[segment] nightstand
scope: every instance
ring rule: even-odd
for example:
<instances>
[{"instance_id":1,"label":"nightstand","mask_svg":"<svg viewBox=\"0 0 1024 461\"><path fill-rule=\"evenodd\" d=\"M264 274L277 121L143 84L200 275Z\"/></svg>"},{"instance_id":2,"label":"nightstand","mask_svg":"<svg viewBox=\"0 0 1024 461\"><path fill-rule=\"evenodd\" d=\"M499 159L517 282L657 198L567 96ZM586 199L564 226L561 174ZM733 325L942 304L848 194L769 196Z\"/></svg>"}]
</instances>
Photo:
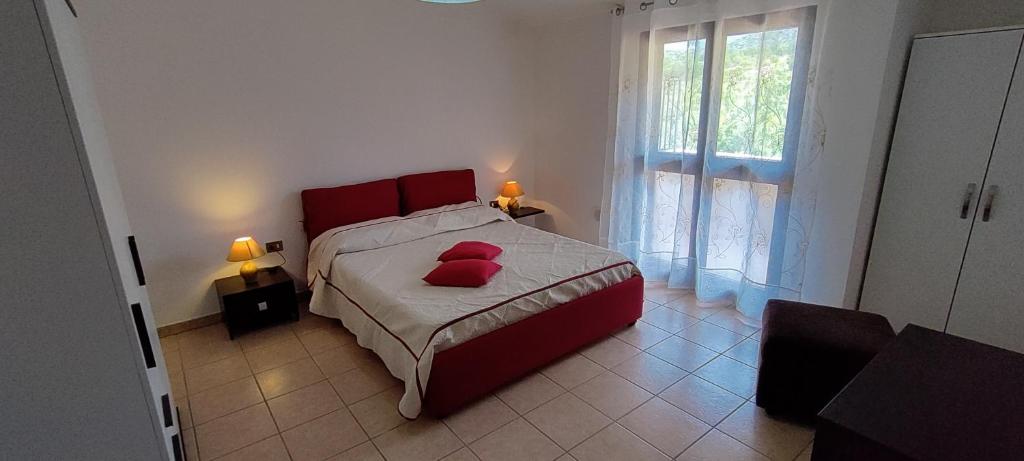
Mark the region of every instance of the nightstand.
<instances>
[{"instance_id":1,"label":"nightstand","mask_svg":"<svg viewBox=\"0 0 1024 461\"><path fill-rule=\"evenodd\" d=\"M218 295L223 319L228 329L231 340L240 333L287 321L295 321L299 318L294 281L282 268L262 269L258 272L256 283L248 284L239 276L216 279L215 284Z\"/></svg>"},{"instance_id":2,"label":"nightstand","mask_svg":"<svg viewBox=\"0 0 1024 461\"><path fill-rule=\"evenodd\" d=\"M510 217L517 220L523 218L537 215L545 213L545 210L533 207L521 207L516 210L510 210L507 212Z\"/></svg>"}]
</instances>

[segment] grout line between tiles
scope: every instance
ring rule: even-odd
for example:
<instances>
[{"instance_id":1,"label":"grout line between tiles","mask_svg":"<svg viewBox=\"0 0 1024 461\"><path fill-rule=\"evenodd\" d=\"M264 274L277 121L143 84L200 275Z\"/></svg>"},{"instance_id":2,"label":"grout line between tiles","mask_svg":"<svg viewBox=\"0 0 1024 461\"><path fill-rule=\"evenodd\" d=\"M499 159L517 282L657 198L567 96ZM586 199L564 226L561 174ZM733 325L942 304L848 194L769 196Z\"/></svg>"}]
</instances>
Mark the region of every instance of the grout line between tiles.
<instances>
[{"instance_id":1,"label":"grout line between tiles","mask_svg":"<svg viewBox=\"0 0 1024 461\"><path fill-rule=\"evenodd\" d=\"M202 458L199 445L199 438L198 431L194 423L191 429L193 434L192 437L192 442L195 448L197 457L201 460Z\"/></svg>"},{"instance_id":2,"label":"grout line between tiles","mask_svg":"<svg viewBox=\"0 0 1024 461\"><path fill-rule=\"evenodd\" d=\"M249 409L259 405L266 405L266 401L251 405L250 405L241 409L230 412L223 415L219 417L209 421L207 421L199 425L194 425L193 429L197 429L201 426L204 426L209 424L220 419L224 418ZM269 412L269 406L268 408L268 414Z\"/></svg>"},{"instance_id":3,"label":"grout line between tiles","mask_svg":"<svg viewBox=\"0 0 1024 461\"><path fill-rule=\"evenodd\" d=\"M192 420L193 426L197 425L195 415L195 407L194 402L192 399L200 395L224 386L238 383L247 379L252 379L253 383L255 383L261 398L261 402L266 402L266 398L264 397L263 393L253 375L249 375L223 384L218 385L189 396L189 415ZM232 412L225 414L203 422L202 424L204 424L241 410L237 410ZM244 409L257 405L253 404L243 408Z\"/></svg>"},{"instance_id":4,"label":"grout line between tiles","mask_svg":"<svg viewBox=\"0 0 1024 461\"><path fill-rule=\"evenodd\" d=\"M306 356L295 359L258 372L253 369L252 365L247 356L245 357L248 364L249 364L250 372L254 375L265 373L300 361L304 359L308 359L312 360L312 358L307 352Z\"/></svg>"},{"instance_id":5,"label":"grout line between tiles","mask_svg":"<svg viewBox=\"0 0 1024 461\"><path fill-rule=\"evenodd\" d=\"M324 377L327 382L328 380L328 385L334 393L338 399L341 404L342 408L349 412L355 422L360 429L367 438L367 440L374 448L381 457L384 458L383 452L381 450L374 441L374 437L370 436L368 431L363 426L351 411L351 405L347 404L341 397L337 390L331 382L330 384L329 378ZM394 429L408 423L408 421L406 421L393 428L385 432L385 433L389 432ZM355 448L367 442L364 442L357 445L346 450L341 452L342 453ZM373 396L371 396L352 403L354 405ZM319 364L318 366L314 360L314 365L319 368ZM381 393L385 392L391 388L385 390L380 392ZM379 437L384 434L379 434L378 437ZM321 369L321 375L323 372Z\"/></svg>"},{"instance_id":6,"label":"grout line between tiles","mask_svg":"<svg viewBox=\"0 0 1024 461\"><path fill-rule=\"evenodd\" d=\"M512 420L500 425L496 428L478 438L472 442L468 443L463 442L468 449L478 458L480 458L480 455L474 451L471 445L480 441L484 439L488 436L496 432L514 422L518 419L526 419L521 416L516 416L518 417L512 419ZM456 433L456 437L462 440ZM511 410L515 413L515 409Z\"/></svg>"},{"instance_id":7,"label":"grout line between tiles","mask_svg":"<svg viewBox=\"0 0 1024 461\"><path fill-rule=\"evenodd\" d=\"M200 425L196 425L194 424L192 428L194 436L197 452L200 450L199 443L199 426L204 426L218 420L255 407L261 405L266 406L266 402L264 401L257 404L254 404L238 410L231 412L209 421L205 422ZM214 459L222 458L243 448L248 447L250 444L221 455ZM274 422L273 417L271 413L271 421ZM267 407L268 414L270 414L269 407ZM275 421L275 423L275 429L277 426ZM276 435L280 435L279 431ZM201 455L199 459L203 459ZM267 438L259 440L261 441Z\"/></svg>"},{"instance_id":8,"label":"grout line between tiles","mask_svg":"<svg viewBox=\"0 0 1024 461\"><path fill-rule=\"evenodd\" d=\"M542 430L526 418L525 415L521 415L519 419L521 419L527 424L531 426L546 438L552 443L560 450L562 450L563 454L568 453L568 450L563 449L562 447L547 434Z\"/></svg>"},{"instance_id":9,"label":"grout line between tiles","mask_svg":"<svg viewBox=\"0 0 1024 461\"><path fill-rule=\"evenodd\" d=\"M226 457L237 452L275 437L280 437L280 433L276 433L276 434L246 445L239 448L231 451L211 460L212 461L225 458ZM286 452L288 447L285 444ZM283 438L282 439L282 445L284 445ZM291 458L290 452L288 457ZM197 452L198 450L198 442L197 444Z\"/></svg>"}]
</instances>

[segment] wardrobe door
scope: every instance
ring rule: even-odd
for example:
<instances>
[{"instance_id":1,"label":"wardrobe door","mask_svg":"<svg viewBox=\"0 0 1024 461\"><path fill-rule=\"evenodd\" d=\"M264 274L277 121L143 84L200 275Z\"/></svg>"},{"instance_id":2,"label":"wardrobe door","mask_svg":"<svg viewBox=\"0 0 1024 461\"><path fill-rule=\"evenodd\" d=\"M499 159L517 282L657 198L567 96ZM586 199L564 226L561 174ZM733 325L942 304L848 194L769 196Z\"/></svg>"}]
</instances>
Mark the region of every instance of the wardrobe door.
<instances>
[{"instance_id":1,"label":"wardrobe door","mask_svg":"<svg viewBox=\"0 0 1024 461\"><path fill-rule=\"evenodd\" d=\"M37 8L31 0L5 1L0 9L0 184L0 270L0 366L0 460L68 459L81 460L159 460L165 450L151 418L153 405L138 367L138 344L125 319L123 309L127 309L108 254L109 241L95 211L97 206L81 159Z\"/></svg>"},{"instance_id":2,"label":"wardrobe door","mask_svg":"<svg viewBox=\"0 0 1024 461\"><path fill-rule=\"evenodd\" d=\"M914 43L889 160L861 302L861 309L886 315L897 331L912 323L939 330L944 328L987 166L1022 38L1022 30L916 39Z\"/></svg>"},{"instance_id":3,"label":"wardrobe door","mask_svg":"<svg viewBox=\"0 0 1024 461\"><path fill-rule=\"evenodd\" d=\"M152 404L151 420L155 428L163 433L168 459L174 459L172 439L178 432L168 376L145 286L144 272L138 255L146 249L132 235L103 122L94 92L90 68L82 42L76 18L69 4L63 0L35 0L47 41L53 67L68 116L80 160L86 173L84 177L97 207L95 211L109 246L108 253L124 297L122 315L127 329L137 344L138 370L146 379Z\"/></svg>"},{"instance_id":4,"label":"wardrobe door","mask_svg":"<svg viewBox=\"0 0 1024 461\"><path fill-rule=\"evenodd\" d=\"M985 182L980 206L974 218L974 224L950 314L947 332L956 335L1024 353L1024 56L1019 61Z\"/></svg>"}]
</instances>

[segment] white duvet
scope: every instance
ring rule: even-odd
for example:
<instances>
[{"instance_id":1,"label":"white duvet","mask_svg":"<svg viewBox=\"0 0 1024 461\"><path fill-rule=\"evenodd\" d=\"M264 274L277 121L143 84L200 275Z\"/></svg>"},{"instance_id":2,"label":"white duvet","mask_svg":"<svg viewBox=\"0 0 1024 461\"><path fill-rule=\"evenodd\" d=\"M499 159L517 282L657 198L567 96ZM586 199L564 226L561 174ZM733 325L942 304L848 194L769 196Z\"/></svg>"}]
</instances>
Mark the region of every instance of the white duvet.
<instances>
[{"instance_id":1,"label":"white duvet","mask_svg":"<svg viewBox=\"0 0 1024 461\"><path fill-rule=\"evenodd\" d=\"M473 202L417 212L404 217L392 217L331 229L315 239L310 246L308 276L313 291L310 312L339 319L357 338L359 344L376 352L393 375L405 382L405 393L399 404L400 414L411 419L419 415L434 353L506 326L529 316L615 284L639 273L633 264L619 253L515 223L504 212ZM485 286L477 288L435 287L421 279L438 265L437 256L457 242L469 240L483 241L502 247L503 253L494 260L504 267Z\"/></svg>"}]
</instances>

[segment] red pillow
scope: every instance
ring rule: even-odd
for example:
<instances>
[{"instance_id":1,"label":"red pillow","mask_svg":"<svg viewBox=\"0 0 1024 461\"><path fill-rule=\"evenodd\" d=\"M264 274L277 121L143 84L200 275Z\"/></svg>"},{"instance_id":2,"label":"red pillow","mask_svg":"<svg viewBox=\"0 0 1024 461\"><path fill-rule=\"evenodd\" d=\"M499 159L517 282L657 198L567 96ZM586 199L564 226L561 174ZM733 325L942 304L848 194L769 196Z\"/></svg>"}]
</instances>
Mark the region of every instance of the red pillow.
<instances>
[{"instance_id":1,"label":"red pillow","mask_svg":"<svg viewBox=\"0 0 1024 461\"><path fill-rule=\"evenodd\" d=\"M402 215L404 215L417 211L448 205L474 201L476 198L475 179L473 170L467 169L417 174L402 176L397 179L401 200Z\"/></svg>"},{"instance_id":2,"label":"red pillow","mask_svg":"<svg viewBox=\"0 0 1024 461\"><path fill-rule=\"evenodd\" d=\"M327 230L337 227L400 214L397 180L393 179L376 181L339 187L302 190L301 195L304 217L303 225L309 242Z\"/></svg>"},{"instance_id":3,"label":"red pillow","mask_svg":"<svg viewBox=\"0 0 1024 461\"><path fill-rule=\"evenodd\" d=\"M485 285L494 274L501 270L502 266L491 261L475 259L467 259L444 262L422 279L431 285L458 287L479 287Z\"/></svg>"},{"instance_id":4,"label":"red pillow","mask_svg":"<svg viewBox=\"0 0 1024 461\"><path fill-rule=\"evenodd\" d=\"M502 248L485 242L475 241L464 241L455 245L441 254L437 260L444 262L458 260L473 259L492 260L503 252Z\"/></svg>"}]
</instances>

